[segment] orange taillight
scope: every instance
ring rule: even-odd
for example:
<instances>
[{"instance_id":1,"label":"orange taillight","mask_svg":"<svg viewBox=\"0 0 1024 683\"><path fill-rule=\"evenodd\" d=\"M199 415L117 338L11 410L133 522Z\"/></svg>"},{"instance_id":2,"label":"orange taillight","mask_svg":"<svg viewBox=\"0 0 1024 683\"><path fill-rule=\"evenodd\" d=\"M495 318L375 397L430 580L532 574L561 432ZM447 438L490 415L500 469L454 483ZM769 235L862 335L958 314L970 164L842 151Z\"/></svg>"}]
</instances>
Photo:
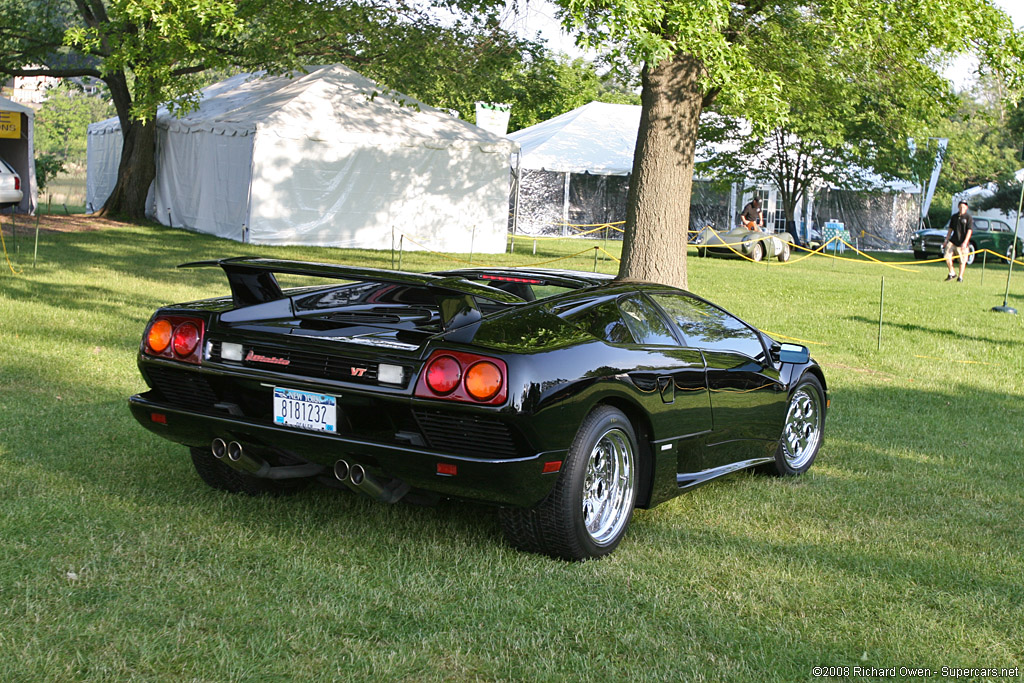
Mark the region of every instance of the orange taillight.
<instances>
[{"instance_id":1,"label":"orange taillight","mask_svg":"<svg viewBox=\"0 0 1024 683\"><path fill-rule=\"evenodd\" d=\"M472 365L466 373L465 384L467 393L475 399L481 401L486 401L496 396L501 389L503 382L502 372L495 364L489 361L481 361Z\"/></svg>"},{"instance_id":2,"label":"orange taillight","mask_svg":"<svg viewBox=\"0 0 1024 683\"><path fill-rule=\"evenodd\" d=\"M159 354L166 350L171 342L173 330L173 326L169 320L165 319L158 319L150 327L147 337L147 345L152 352Z\"/></svg>"}]
</instances>

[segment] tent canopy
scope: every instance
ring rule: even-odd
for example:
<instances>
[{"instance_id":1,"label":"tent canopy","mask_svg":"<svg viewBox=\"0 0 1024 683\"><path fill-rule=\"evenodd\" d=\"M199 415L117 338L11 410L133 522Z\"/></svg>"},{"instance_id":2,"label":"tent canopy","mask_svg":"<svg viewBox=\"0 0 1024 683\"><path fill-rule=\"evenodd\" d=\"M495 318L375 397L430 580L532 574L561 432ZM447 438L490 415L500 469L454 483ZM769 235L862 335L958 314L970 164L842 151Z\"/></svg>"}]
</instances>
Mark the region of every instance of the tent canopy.
<instances>
[{"instance_id":1,"label":"tent canopy","mask_svg":"<svg viewBox=\"0 0 1024 683\"><path fill-rule=\"evenodd\" d=\"M403 95L387 91L344 66L331 64L288 76L238 75L204 89L198 109L178 119L163 107L158 114L157 173L150 212L163 223L258 243L381 248L390 248L394 228L425 248L464 251L474 239L476 251L503 251L508 197L508 158L517 144ZM100 207L114 184L121 135L117 118L90 125L89 204Z\"/></svg>"},{"instance_id":2,"label":"tent canopy","mask_svg":"<svg viewBox=\"0 0 1024 683\"><path fill-rule=\"evenodd\" d=\"M34 110L4 98L0 97L0 112L5 112L18 118L19 131L15 137L5 137L0 134L0 157L4 158L18 173L22 181L23 200L15 209L22 213L33 213L37 206L38 191L36 181L34 153Z\"/></svg>"}]
</instances>

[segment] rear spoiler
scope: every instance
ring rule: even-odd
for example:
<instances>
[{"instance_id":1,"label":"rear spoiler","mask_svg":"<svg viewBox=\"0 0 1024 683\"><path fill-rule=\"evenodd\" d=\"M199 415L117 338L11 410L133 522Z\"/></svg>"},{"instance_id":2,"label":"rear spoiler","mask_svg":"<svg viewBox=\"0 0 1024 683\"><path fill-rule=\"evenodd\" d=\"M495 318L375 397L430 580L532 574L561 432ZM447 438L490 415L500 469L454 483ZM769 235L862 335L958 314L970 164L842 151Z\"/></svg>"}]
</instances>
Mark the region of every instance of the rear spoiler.
<instances>
[{"instance_id":1,"label":"rear spoiler","mask_svg":"<svg viewBox=\"0 0 1024 683\"><path fill-rule=\"evenodd\" d=\"M474 323L482 317L474 298L479 298L501 304L512 305L527 303L521 298L508 292L469 281L460 277L423 274L331 264L250 257L236 257L226 259L192 262L179 265L179 268L207 267L220 266L227 275L234 305L239 308L256 305L286 298L274 274L288 274L360 282L375 282L425 288L431 291L437 299L446 330Z\"/></svg>"}]
</instances>

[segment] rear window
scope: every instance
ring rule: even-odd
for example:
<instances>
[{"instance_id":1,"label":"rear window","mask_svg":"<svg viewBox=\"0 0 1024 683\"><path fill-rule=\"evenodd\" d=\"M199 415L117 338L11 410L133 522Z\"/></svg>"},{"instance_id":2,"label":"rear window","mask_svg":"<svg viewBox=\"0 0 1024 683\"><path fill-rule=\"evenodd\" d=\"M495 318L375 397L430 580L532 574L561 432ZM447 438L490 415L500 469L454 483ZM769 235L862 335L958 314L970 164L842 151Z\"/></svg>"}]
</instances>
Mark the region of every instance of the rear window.
<instances>
[{"instance_id":1,"label":"rear window","mask_svg":"<svg viewBox=\"0 0 1024 683\"><path fill-rule=\"evenodd\" d=\"M566 315L564 319L584 331L599 339L612 344L630 344L635 343L633 337L625 323L617 305L614 301L607 301L578 312Z\"/></svg>"}]
</instances>

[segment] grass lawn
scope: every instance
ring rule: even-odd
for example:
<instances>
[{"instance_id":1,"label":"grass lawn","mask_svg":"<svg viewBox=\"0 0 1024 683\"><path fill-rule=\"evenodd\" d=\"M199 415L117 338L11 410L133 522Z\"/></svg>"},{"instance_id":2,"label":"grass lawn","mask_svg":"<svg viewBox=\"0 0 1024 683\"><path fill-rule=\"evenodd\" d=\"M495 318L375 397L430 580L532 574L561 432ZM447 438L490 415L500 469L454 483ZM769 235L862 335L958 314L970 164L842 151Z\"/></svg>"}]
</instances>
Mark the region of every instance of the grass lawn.
<instances>
[{"instance_id":1,"label":"grass lawn","mask_svg":"<svg viewBox=\"0 0 1024 683\"><path fill-rule=\"evenodd\" d=\"M227 293L220 270L176 270L185 261L250 254L391 267L391 252L256 247L161 227L120 225L97 231L43 234L36 268L24 245L0 271L0 680L477 680L805 680L814 667L1016 667L1024 660L1024 317L989 312L1003 300L1006 265L971 266L964 284L946 283L942 264L891 266L815 257L785 265L690 258L690 288L772 333L806 340L827 374L833 400L823 448L808 476L782 481L745 473L725 478L649 511L638 511L624 544L607 560L572 564L515 552L504 545L493 509L451 501L432 508L381 505L351 494L315 488L286 499L255 499L218 493L201 485L183 448L161 440L131 420L125 398L143 388L134 360L145 321L158 305ZM592 242L521 242L512 255L475 255L476 263L529 265L585 251L550 267L593 269ZM422 270L461 265L438 255L405 253L403 268ZM1024 267L1012 282L1009 304L1024 310ZM878 351L879 294L884 276L885 321ZM616 263L599 253L596 267L612 273Z\"/></svg>"}]
</instances>

